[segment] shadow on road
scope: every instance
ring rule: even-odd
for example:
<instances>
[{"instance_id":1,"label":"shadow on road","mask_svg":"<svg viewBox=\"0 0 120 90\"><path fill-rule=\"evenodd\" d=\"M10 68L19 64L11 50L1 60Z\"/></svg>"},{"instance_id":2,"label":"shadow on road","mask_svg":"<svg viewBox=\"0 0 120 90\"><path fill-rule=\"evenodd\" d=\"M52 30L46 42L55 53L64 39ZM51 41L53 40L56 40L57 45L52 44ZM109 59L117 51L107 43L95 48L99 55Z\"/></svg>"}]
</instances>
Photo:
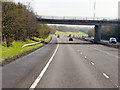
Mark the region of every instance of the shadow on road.
<instances>
[{"instance_id":1,"label":"shadow on road","mask_svg":"<svg viewBox=\"0 0 120 90\"><path fill-rule=\"evenodd\" d=\"M67 44L74 45L94 45L94 43L82 43L72 42L74 43L70 42L60 42L58 43L49 43L52 44L59 44L63 45L61 44L65 45Z\"/></svg>"}]
</instances>

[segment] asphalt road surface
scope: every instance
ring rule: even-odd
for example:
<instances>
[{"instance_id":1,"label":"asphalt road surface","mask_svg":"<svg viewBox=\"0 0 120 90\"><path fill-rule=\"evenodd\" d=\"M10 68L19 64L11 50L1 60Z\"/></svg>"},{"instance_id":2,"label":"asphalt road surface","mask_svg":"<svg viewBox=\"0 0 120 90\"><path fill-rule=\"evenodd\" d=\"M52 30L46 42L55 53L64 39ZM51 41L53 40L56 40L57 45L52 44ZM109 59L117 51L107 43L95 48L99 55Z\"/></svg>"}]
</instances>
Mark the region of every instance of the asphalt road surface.
<instances>
[{"instance_id":1,"label":"asphalt road surface","mask_svg":"<svg viewBox=\"0 0 120 90\"><path fill-rule=\"evenodd\" d=\"M56 36L53 36L53 38L51 42L47 45L46 45L34 52L15 61L3 67L2 71L3 79L3 88L30 88L33 84L34 88L117 88L118 86L118 51L117 49L104 46L100 45L93 44L89 42L74 39L74 41L68 41L69 38L65 36L61 36L56 40ZM50 62L47 69L46 67L48 65L46 65L49 60L51 60L51 64ZM43 70L44 70L44 74L43 72L41 78L37 76L39 76ZM46 70L42 69L45 67L46 69ZM36 80L38 80L38 83L36 83Z\"/></svg>"}]
</instances>

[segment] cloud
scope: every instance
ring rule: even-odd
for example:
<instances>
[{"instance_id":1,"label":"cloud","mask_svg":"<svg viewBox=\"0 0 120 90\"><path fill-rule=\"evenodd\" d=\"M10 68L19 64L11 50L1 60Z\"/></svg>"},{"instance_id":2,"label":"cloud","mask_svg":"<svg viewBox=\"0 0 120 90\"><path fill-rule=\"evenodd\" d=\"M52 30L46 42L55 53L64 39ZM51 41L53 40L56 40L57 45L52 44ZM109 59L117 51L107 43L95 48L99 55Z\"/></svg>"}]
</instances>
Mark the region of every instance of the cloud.
<instances>
[{"instance_id":1,"label":"cloud","mask_svg":"<svg viewBox=\"0 0 120 90\"><path fill-rule=\"evenodd\" d=\"M19 1L23 3L27 2L31 2L31 5L35 11L36 12L41 15L47 15L62 16L76 16L93 17L94 4L94 0L16 0L14 1ZM96 9L95 14L96 12L96 17L117 17L118 15L118 1L120 1L120 0L96 0Z\"/></svg>"}]
</instances>

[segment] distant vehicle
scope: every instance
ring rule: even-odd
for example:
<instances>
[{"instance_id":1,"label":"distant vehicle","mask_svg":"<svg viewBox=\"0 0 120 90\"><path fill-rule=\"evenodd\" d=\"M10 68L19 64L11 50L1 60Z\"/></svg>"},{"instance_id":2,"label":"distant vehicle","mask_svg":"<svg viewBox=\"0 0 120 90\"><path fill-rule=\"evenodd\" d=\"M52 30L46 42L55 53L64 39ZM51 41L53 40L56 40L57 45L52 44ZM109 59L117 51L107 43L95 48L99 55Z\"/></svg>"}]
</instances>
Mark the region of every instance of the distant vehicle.
<instances>
[{"instance_id":1,"label":"distant vehicle","mask_svg":"<svg viewBox=\"0 0 120 90\"><path fill-rule=\"evenodd\" d=\"M94 37L90 39L92 40L93 41L94 41Z\"/></svg>"},{"instance_id":2,"label":"distant vehicle","mask_svg":"<svg viewBox=\"0 0 120 90\"><path fill-rule=\"evenodd\" d=\"M45 43L45 41L41 41L41 43Z\"/></svg>"},{"instance_id":3,"label":"distant vehicle","mask_svg":"<svg viewBox=\"0 0 120 90\"><path fill-rule=\"evenodd\" d=\"M58 35L57 38L60 38L60 35Z\"/></svg>"},{"instance_id":4,"label":"distant vehicle","mask_svg":"<svg viewBox=\"0 0 120 90\"><path fill-rule=\"evenodd\" d=\"M69 41L73 41L73 38L69 38Z\"/></svg>"},{"instance_id":5,"label":"distant vehicle","mask_svg":"<svg viewBox=\"0 0 120 90\"><path fill-rule=\"evenodd\" d=\"M82 36L82 39L85 39L85 36Z\"/></svg>"},{"instance_id":6,"label":"distant vehicle","mask_svg":"<svg viewBox=\"0 0 120 90\"><path fill-rule=\"evenodd\" d=\"M75 38L74 34L73 37L74 38Z\"/></svg>"},{"instance_id":7,"label":"distant vehicle","mask_svg":"<svg viewBox=\"0 0 120 90\"><path fill-rule=\"evenodd\" d=\"M103 21L107 21L107 19L103 19Z\"/></svg>"},{"instance_id":8,"label":"distant vehicle","mask_svg":"<svg viewBox=\"0 0 120 90\"><path fill-rule=\"evenodd\" d=\"M109 43L113 43L116 44L117 42L116 38L111 37L109 40Z\"/></svg>"},{"instance_id":9,"label":"distant vehicle","mask_svg":"<svg viewBox=\"0 0 120 90\"><path fill-rule=\"evenodd\" d=\"M91 38L90 34L88 37Z\"/></svg>"},{"instance_id":10,"label":"distant vehicle","mask_svg":"<svg viewBox=\"0 0 120 90\"><path fill-rule=\"evenodd\" d=\"M38 19L40 18L38 16L34 16Z\"/></svg>"},{"instance_id":11,"label":"distant vehicle","mask_svg":"<svg viewBox=\"0 0 120 90\"><path fill-rule=\"evenodd\" d=\"M71 34L69 34L69 37L71 37Z\"/></svg>"},{"instance_id":12,"label":"distant vehicle","mask_svg":"<svg viewBox=\"0 0 120 90\"><path fill-rule=\"evenodd\" d=\"M89 40L92 42L94 42L94 37Z\"/></svg>"}]
</instances>

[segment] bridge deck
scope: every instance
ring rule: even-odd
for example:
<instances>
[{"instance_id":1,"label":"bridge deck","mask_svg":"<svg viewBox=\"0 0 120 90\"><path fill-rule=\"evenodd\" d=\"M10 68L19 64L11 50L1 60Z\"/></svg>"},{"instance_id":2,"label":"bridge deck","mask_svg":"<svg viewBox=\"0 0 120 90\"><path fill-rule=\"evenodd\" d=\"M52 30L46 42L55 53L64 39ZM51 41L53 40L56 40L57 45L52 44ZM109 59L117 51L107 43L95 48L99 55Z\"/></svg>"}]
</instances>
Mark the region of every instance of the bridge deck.
<instances>
[{"instance_id":1,"label":"bridge deck","mask_svg":"<svg viewBox=\"0 0 120 90\"><path fill-rule=\"evenodd\" d=\"M68 17L70 18L66 17L68 18L64 17L45 17L43 16L39 17L41 16L36 16L37 20L42 23L47 24L61 24L76 25L115 25L120 24L120 20L119 22L118 19L111 19L97 18L78 18L76 17L72 18Z\"/></svg>"},{"instance_id":2,"label":"bridge deck","mask_svg":"<svg viewBox=\"0 0 120 90\"><path fill-rule=\"evenodd\" d=\"M66 20L62 19L64 20L56 19L44 19L42 18L37 20L41 22L41 23L48 24L62 24L75 25L116 25L120 23L120 21L112 21L98 20Z\"/></svg>"}]
</instances>

